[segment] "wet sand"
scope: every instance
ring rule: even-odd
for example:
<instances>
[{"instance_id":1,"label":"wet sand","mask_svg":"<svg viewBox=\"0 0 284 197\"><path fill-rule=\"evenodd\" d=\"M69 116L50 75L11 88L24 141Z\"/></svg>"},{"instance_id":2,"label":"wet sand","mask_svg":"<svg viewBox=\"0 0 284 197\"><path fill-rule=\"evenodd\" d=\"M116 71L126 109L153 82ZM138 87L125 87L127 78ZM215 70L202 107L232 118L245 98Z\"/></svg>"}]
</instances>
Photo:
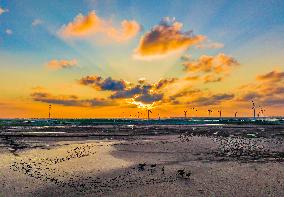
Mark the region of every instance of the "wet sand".
<instances>
[{"instance_id":1,"label":"wet sand","mask_svg":"<svg viewBox=\"0 0 284 197\"><path fill-rule=\"evenodd\" d=\"M169 127L161 126L144 130L140 128L135 129L129 128L113 134L110 128L107 137L105 133L100 137L98 130L89 133L96 134L96 136L78 136L78 132L71 132L69 136L58 137L58 136L49 137L37 135L24 134L20 137L18 131L13 133L2 133L0 144L0 196L284 196L284 141L282 128L255 126L252 130L235 127L228 128L214 127L197 127L177 128L178 133ZM80 127L80 134L84 131ZM137 133L129 135L132 131Z\"/></svg>"}]
</instances>

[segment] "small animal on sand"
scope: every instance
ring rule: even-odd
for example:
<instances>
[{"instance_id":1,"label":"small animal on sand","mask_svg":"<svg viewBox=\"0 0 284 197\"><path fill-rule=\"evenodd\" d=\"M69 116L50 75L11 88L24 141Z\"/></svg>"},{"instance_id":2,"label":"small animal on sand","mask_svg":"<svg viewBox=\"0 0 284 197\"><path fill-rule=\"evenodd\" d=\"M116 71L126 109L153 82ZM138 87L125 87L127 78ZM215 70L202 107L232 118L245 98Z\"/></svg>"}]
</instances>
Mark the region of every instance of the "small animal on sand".
<instances>
[{"instance_id":1,"label":"small animal on sand","mask_svg":"<svg viewBox=\"0 0 284 197\"><path fill-rule=\"evenodd\" d=\"M188 172L184 175L188 178L191 176L191 172Z\"/></svg>"},{"instance_id":2,"label":"small animal on sand","mask_svg":"<svg viewBox=\"0 0 284 197\"><path fill-rule=\"evenodd\" d=\"M162 170L162 174L165 174L165 169L163 165Z\"/></svg>"},{"instance_id":3,"label":"small animal on sand","mask_svg":"<svg viewBox=\"0 0 284 197\"><path fill-rule=\"evenodd\" d=\"M177 175L182 176L180 177L184 177L185 171L184 169L181 169L177 171Z\"/></svg>"},{"instance_id":4,"label":"small animal on sand","mask_svg":"<svg viewBox=\"0 0 284 197\"><path fill-rule=\"evenodd\" d=\"M140 164L142 163L138 164L138 170L140 171L144 171L146 164L147 163Z\"/></svg>"}]
</instances>

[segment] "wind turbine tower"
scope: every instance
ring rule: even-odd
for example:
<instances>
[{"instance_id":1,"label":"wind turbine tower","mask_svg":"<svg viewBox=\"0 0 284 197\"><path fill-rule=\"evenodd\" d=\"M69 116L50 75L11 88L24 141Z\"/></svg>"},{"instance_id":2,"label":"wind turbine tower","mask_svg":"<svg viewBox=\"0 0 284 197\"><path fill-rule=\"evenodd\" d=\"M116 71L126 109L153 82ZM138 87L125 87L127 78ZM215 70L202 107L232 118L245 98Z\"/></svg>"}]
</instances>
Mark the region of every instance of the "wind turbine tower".
<instances>
[{"instance_id":1,"label":"wind turbine tower","mask_svg":"<svg viewBox=\"0 0 284 197\"><path fill-rule=\"evenodd\" d=\"M252 110L253 108L253 115L255 119L256 116L256 109L254 101L252 101L252 106L253 104Z\"/></svg>"},{"instance_id":2,"label":"wind turbine tower","mask_svg":"<svg viewBox=\"0 0 284 197\"><path fill-rule=\"evenodd\" d=\"M187 111L184 111L184 117L187 118Z\"/></svg>"},{"instance_id":3,"label":"wind turbine tower","mask_svg":"<svg viewBox=\"0 0 284 197\"><path fill-rule=\"evenodd\" d=\"M212 110L210 109L208 109L209 117L210 117Z\"/></svg>"},{"instance_id":4,"label":"wind turbine tower","mask_svg":"<svg viewBox=\"0 0 284 197\"><path fill-rule=\"evenodd\" d=\"M49 120L51 116L51 105L49 103Z\"/></svg>"},{"instance_id":5,"label":"wind turbine tower","mask_svg":"<svg viewBox=\"0 0 284 197\"><path fill-rule=\"evenodd\" d=\"M152 111L150 110L148 110L148 121L150 118L150 113L152 113Z\"/></svg>"},{"instance_id":6,"label":"wind turbine tower","mask_svg":"<svg viewBox=\"0 0 284 197\"><path fill-rule=\"evenodd\" d=\"M222 111L220 110L218 110L220 118L222 117Z\"/></svg>"}]
</instances>

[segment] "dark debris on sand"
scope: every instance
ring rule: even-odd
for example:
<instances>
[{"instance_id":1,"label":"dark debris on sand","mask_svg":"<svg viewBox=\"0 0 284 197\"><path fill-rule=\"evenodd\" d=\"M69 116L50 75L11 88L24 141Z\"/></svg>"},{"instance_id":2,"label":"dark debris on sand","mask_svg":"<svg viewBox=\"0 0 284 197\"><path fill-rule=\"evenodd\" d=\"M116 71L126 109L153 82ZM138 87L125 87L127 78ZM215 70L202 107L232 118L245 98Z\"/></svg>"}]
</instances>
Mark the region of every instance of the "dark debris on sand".
<instances>
[{"instance_id":1,"label":"dark debris on sand","mask_svg":"<svg viewBox=\"0 0 284 197\"><path fill-rule=\"evenodd\" d=\"M97 195L106 195L114 191L150 185L155 185L163 183L177 183L182 182L190 183L192 175L196 172L187 166L175 168L171 166L185 162L193 161L216 162L232 161L241 162L284 162L284 126L206 126L159 126L136 126L135 130L125 127L118 129L116 127L74 128L70 129L66 134L57 134L63 137L82 137L82 139L98 139L113 138L126 140L126 142L117 143L118 151L139 155L140 151L145 155L150 154L154 155L158 153L166 155L171 155L169 160L162 162L155 157L150 161L146 159L140 161L135 165L116 172L97 175L91 173L71 176L66 172L57 173L57 169L55 165L75 159L91 156L97 154L93 146L83 144L67 152L65 156L52 158L42 158L39 160L28 159L15 162L10 166L11 170L19 172L36 180L39 180L54 186L54 188L62 188L80 195L90 194ZM17 132L6 134L0 133L2 143L10 149L15 155L18 150L34 147L22 139L33 137L41 137L44 141L47 136L30 135ZM208 138L216 145L216 148L207 150L201 153L194 153L186 149L195 137ZM149 143L142 140L146 137L170 135L177 136L172 140L153 140ZM47 196L46 191L54 191L51 185L50 188L44 188L44 191L37 191L40 196ZM174 147L176 152L171 151L170 147ZM190 153L197 157L189 158ZM60 131L67 131L65 130L57 129ZM47 128L43 131L49 131Z\"/></svg>"}]
</instances>

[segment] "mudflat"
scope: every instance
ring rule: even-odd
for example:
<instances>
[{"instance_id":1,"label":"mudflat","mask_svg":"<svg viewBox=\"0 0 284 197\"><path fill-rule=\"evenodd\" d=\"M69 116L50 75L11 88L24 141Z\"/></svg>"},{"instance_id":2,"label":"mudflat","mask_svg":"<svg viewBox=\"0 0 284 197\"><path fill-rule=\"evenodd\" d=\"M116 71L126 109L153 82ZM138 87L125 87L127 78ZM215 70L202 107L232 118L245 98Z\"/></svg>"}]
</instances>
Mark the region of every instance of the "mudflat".
<instances>
[{"instance_id":1,"label":"mudflat","mask_svg":"<svg viewBox=\"0 0 284 197\"><path fill-rule=\"evenodd\" d=\"M58 128L5 130L1 131L0 152L0 196L284 196L284 126L259 125L247 126L236 126L232 125L226 126L180 126L156 125L154 126L129 126L121 127L115 126Z\"/></svg>"}]
</instances>

